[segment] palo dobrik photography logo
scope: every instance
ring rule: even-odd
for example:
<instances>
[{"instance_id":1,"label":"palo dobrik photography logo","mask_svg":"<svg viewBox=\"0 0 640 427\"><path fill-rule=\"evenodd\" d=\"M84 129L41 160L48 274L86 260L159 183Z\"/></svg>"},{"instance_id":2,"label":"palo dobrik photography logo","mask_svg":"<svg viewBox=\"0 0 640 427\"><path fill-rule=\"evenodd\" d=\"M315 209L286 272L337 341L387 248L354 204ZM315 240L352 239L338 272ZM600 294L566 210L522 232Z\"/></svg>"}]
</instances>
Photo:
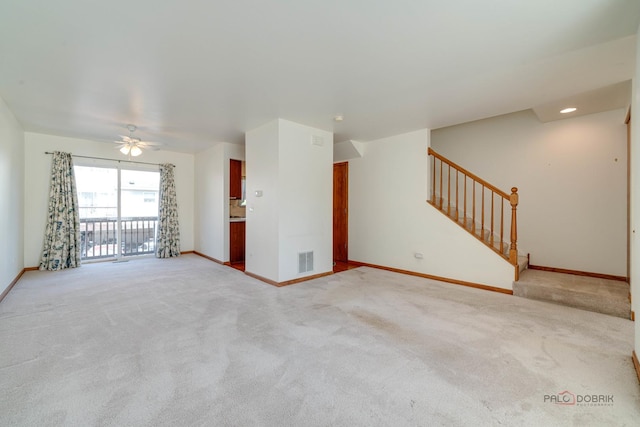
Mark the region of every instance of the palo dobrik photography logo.
<instances>
[{"instance_id":1,"label":"palo dobrik photography logo","mask_svg":"<svg viewBox=\"0 0 640 427\"><path fill-rule=\"evenodd\" d=\"M544 403L552 403L560 405L576 405L576 395L567 390L563 391L554 395L544 395Z\"/></svg>"},{"instance_id":2,"label":"palo dobrik photography logo","mask_svg":"<svg viewBox=\"0 0 640 427\"><path fill-rule=\"evenodd\" d=\"M554 394L548 394L544 395L544 402L558 405L569 406L580 406L603 407L608 406L610 407L614 405L614 395L598 394L575 394L567 390L558 393Z\"/></svg>"}]
</instances>

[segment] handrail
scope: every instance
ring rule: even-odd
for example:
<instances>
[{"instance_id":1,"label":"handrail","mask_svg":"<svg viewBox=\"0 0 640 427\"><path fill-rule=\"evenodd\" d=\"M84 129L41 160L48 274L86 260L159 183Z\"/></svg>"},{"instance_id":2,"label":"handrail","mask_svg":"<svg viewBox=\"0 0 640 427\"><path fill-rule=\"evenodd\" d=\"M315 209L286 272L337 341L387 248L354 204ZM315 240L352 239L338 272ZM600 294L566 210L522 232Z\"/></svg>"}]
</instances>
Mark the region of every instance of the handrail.
<instances>
[{"instance_id":1,"label":"handrail","mask_svg":"<svg viewBox=\"0 0 640 427\"><path fill-rule=\"evenodd\" d=\"M509 262L516 267L516 281L518 276L517 227L517 206L519 202L519 197L516 186L511 188L511 194L505 192L452 161L439 154L429 147L427 154L434 157L432 174L431 197L430 203L456 222ZM510 244L504 243L505 215L505 199L511 208L510 228ZM459 192L460 188L459 177L462 173L463 208L460 210ZM497 204L500 211L499 215L495 215L496 205L494 201L494 197L500 197L501 201ZM471 199L471 212L467 210L467 199ZM456 185L454 194L455 200L451 200L452 195L451 186ZM472 187L471 192L467 192L467 183L469 179ZM486 192L491 199L489 203L485 204ZM440 173L436 173L437 160L439 161ZM451 178L452 168L455 175L455 181ZM490 224L485 223L486 217L490 217ZM480 208L479 223L476 214ZM481 186L480 191L476 192L476 186ZM443 197L448 197L445 206ZM499 222L497 231L495 226L496 221ZM446 178L446 190L444 187ZM444 170L446 165L446 175Z\"/></svg>"},{"instance_id":2,"label":"handrail","mask_svg":"<svg viewBox=\"0 0 640 427\"><path fill-rule=\"evenodd\" d=\"M466 175L485 186L487 188L507 199L509 199L510 195L496 187L469 171L434 151L430 146L428 149L428 154L432 155L447 164L456 169L460 172Z\"/></svg>"}]
</instances>

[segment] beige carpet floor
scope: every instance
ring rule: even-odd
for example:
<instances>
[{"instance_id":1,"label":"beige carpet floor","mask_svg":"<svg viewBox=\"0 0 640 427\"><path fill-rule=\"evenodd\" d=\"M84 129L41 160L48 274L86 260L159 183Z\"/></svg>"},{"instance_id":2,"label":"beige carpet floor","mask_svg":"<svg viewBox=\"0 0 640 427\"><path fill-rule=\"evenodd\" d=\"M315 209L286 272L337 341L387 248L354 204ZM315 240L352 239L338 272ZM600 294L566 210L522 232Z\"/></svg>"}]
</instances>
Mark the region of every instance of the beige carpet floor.
<instances>
[{"instance_id":1,"label":"beige carpet floor","mask_svg":"<svg viewBox=\"0 0 640 427\"><path fill-rule=\"evenodd\" d=\"M631 362L633 322L610 316L363 267L283 288L276 288L194 255L185 255L171 260L139 259L124 263L99 263L60 272L27 272L0 305L0 426L445 426L512 425L637 426L640 419L640 387ZM561 405L549 401L567 390L563 397L575 396L575 405ZM606 401L593 405L593 396Z\"/></svg>"}]
</instances>

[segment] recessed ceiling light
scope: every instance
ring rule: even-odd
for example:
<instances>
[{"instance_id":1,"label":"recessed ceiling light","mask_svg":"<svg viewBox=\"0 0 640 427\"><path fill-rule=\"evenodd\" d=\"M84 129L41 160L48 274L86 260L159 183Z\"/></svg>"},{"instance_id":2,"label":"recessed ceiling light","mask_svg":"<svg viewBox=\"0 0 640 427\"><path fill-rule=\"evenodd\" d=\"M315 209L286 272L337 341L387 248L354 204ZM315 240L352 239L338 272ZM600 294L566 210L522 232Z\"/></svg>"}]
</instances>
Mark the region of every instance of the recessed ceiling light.
<instances>
[{"instance_id":1,"label":"recessed ceiling light","mask_svg":"<svg viewBox=\"0 0 640 427\"><path fill-rule=\"evenodd\" d=\"M344 119L345 118L341 115L338 115L334 116L334 121L339 122L343 121Z\"/></svg>"},{"instance_id":2,"label":"recessed ceiling light","mask_svg":"<svg viewBox=\"0 0 640 427\"><path fill-rule=\"evenodd\" d=\"M573 107L569 107L560 111L560 113L565 114L573 112L577 110L577 108Z\"/></svg>"}]
</instances>

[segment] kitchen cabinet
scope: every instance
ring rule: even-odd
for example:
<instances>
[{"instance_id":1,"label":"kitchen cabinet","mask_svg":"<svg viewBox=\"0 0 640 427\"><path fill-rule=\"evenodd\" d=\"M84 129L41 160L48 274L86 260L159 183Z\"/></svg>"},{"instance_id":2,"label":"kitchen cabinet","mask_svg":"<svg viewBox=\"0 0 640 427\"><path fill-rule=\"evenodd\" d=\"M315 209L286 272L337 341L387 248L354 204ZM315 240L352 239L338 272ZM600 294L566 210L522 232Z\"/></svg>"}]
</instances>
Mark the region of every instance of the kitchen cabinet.
<instances>
[{"instance_id":1,"label":"kitchen cabinet","mask_svg":"<svg viewBox=\"0 0 640 427\"><path fill-rule=\"evenodd\" d=\"M242 162L238 160L233 160L233 158L230 162L230 188L229 197L235 199L242 199Z\"/></svg>"},{"instance_id":2,"label":"kitchen cabinet","mask_svg":"<svg viewBox=\"0 0 640 427\"><path fill-rule=\"evenodd\" d=\"M244 221L231 221L230 224L230 263L239 262L244 262L245 258L245 243L246 227Z\"/></svg>"}]
</instances>

